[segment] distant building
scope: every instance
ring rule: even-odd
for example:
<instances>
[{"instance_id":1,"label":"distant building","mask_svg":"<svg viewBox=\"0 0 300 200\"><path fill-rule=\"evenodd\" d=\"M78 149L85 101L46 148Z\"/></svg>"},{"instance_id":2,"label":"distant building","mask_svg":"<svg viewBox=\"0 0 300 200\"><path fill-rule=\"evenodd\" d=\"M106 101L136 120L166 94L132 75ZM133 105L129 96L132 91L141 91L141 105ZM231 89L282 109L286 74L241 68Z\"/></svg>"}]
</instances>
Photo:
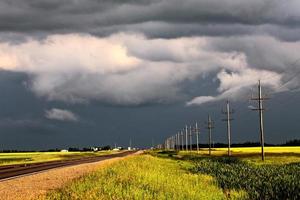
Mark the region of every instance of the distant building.
<instances>
[{"instance_id":1,"label":"distant building","mask_svg":"<svg viewBox=\"0 0 300 200\"><path fill-rule=\"evenodd\" d=\"M116 147L112 150L114 151L118 151L122 150L122 147Z\"/></svg>"},{"instance_id":2,"label":"distant building","mask_svg":"<svg viewBox=\"0 0 300 200\"><path fill-rule=\"evenodd\" d=\"M68 152L68 150L64 149L63 149L59 152Z\"/></svg>"},{"instance_id":3,"label":"distant building","mask_svg":"<svg viewBox=\"0 0 300 200\"><path fill-rule=\"evenodd\" d=\"M91 149L95 152L99 150L97 147L91 147Z\"/></svg>"}]
</instances>

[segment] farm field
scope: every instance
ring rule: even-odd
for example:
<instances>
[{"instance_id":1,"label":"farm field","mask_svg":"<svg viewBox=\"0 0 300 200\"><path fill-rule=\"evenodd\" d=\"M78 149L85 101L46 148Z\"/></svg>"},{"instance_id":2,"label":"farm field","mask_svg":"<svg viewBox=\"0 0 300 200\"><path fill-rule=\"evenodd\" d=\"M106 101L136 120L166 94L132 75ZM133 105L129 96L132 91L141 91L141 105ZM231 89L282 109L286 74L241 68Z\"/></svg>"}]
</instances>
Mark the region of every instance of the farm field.
<instances>
[{"instance_id":1,"label":"farm field","mask_svg":"<svg viewBox=\"0 0 300 200\"><path fill-rule=\"evenodd\" d=\"M300 163L299 158L300 156L298 148L290 147L285 147L281 150L282 147L276 148L273 147L268 150L273 153L271 157L266 157L268 162L262 163L259 159L259 154L256 148L239 148L232 150L239 154L229 158L220 154L226 149L216 149L215 153L220 152L215 156L209 157L205 154L193 152L157 151L150 151L145 154L130 158L115 164L108 168L101 169L96 172L80 178L58 190L52 191L45 198L50 200L57 199L229 199L300 199Z\"/></svg>"},{"instance_id":2,"label":"farm field","mask_svg":"<svg viewBox=\"0 0 300 200\"><path fill-rule=\"evenodd\" d=\"M117 152L111 151L100 151L98 152L39 152L19 153L0 153L0 166L4 165L21 164L25 164L41 162L52 161L63 160L80 158L84 157L88 157L102 155L106 155L111 154Z\"/></svg>"},{"instance_id":3,"label":"farm field","mask_svg":"<svg viewBox=\"0 0 300 200\"><path fill-rule=\"evenodd\" d=\"M251 162L255 164L264 164L281 163L285 164L295 162L300 162L300 147L265 147L265 153L266 157L264 162L261 161L261 148L259 147L234 147L232 148L231 149L231 153L233 157L237 157L243 160ZM212 156L227 156L227 148L212 148ZM197 156L197 151L180 151L179 155L192 155L190 154ZM199 155L202 156L208 156L208 149L202 147L199 151Z\"/></svg>"}]
</instances>

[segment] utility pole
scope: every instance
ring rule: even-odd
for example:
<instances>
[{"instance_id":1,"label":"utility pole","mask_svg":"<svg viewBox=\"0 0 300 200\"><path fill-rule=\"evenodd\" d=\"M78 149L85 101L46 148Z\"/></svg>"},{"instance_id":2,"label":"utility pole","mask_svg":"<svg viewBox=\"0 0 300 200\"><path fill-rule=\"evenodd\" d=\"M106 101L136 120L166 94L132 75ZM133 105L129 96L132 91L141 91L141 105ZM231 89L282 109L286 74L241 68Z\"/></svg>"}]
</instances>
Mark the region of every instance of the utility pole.
<instances>
[{"instance_id":1,"label":"utility pole","mask_svg":"<svg viewBox=\"0 0 300 200\"><path fill-rule=\"evenodd\" d=\"M181 148L183 152L184 149L184 134L182 130L181 131L181 139L182 143Z\"/></svg>"},{"instance_id":2,"label":"utility pole","mask_svg":"<svg viewBox=\"0 0 300 200\"><path fill-rule=\"evenodd\" d=\"M258 108L253 109L251 109L259 112L259 116L260 134L261 152L261 157L263 162L265 160L264 147L264 129L263 116L263 112L265 109L263 107L263 101L267 100L270 98L263 97L262 92L261 82L259 79L258 86L258 97L254 98L252 96L252 100L254 100L258 101Z\"/></svg>"},{"instance_id":3,"label":"utility pole","mask_svg":"<svg viewBox=\"0 0 300 200\"><path fill-rule=\"evenodd\" d=\"M167 140L165 140L165 150L167 150Z\"/></svg>"},{"instance_id":4,"label":"utility pole","mask_svg":"<svg viewBox=\"0 0 300 200\"><path fill-rule=\"evenodd\" d=\"M195 125L194 131L196 135L196 141L197 145L196 143L197 153L199 153L199 137L200 129L198 127L197 121Z\"/></svg>"},{"instance_id":5,"label":"utility pole","mask_svg":"<svg viewBox=\"0 0 300 200\"><path fill-rule=\"evenodd\" d=\"M178 151L182 150L181 149L181 143L180 132L177 133L178 137L177 135L178 139Z\"/></svg>"},{"instance_id":6,"label":"utility pole","mask_svg":"<svg viewBox=\"0 0 300 200\"><path fill-rule=\"evenodd\" d=\"M181 147L179 146L181 146L180 133L181 132L177 132L178 144L178 150L179 152Z\"/></svg>"},{"instance_id":7,"label":"utility pole","mask_svg":"<svg viewBox=\"0 0 300 200\"><path fill-rule=\"evenodd\" d=\"M175 137L174 136L170 137L172 138L172 148L174 151L175 147Z\"/></svg>"},{"instance_id":8,"label":"utility pole","mask_svg":"<svg viewBox=\"0 0 300 200\"><path fill-rule=\"evenodd\" d=\"M192 151L192 126L190 126L189 130L190 144L190 151Z\"/></svg>"},{"instance_id":9,"label":"utility pole","mask_svg":"<svg viewBox=\"0 0 300 200\"><path fill-rule=\"evenodd\" d=\"M228 100L226 103L226 110L222 113L226 115L226 119L224 119L222 120L227 122L227 131L228 147L228 156L231 156L231 149L230 151L231 143L231 120L232 122L233 118L231 118L231 115L234 111L230 109L230 103Z\"/></svg>"},{"instance_id":10,"label":"utility pole","mask_svg":"<svg viewBox=\"0 0 300 200\"><path fill-rule=\"evenodd\" d=\"M186 124L185 130L186 142L185 144L186 150L187 152L188 150L188 128Z\"/></svg>"},{"instance_id":11,"label":"utility pole","mask_svg":"<svg viewBox=\"0 0 300 200\"><path fill-rule=\"evenodd\" d=\"M176 140L176 149L178 152L179 143L178 138L178 134L177 132L175 136Z\"/></svg>"},{"instance_id":12,"label":"utility pole","mask_svg":"<svg viewBox=\"0 0 300 200\"><path fill-rule=\"evenodd\" d=\"M212 129L214 128L214 124L213 126L214 122L212 120L210 115L208 115L207 128L209 131L209 155L211 155L211 141Z\"/></svg>"},{"instance_id":13,"label":"utility pole","mask_svg":"<svg viewBox=\"0 0 300 200\"><path fill-rule=\"evenodd\" d=\"M176 134L172 137L174 137L174 149L177 150L177 134Z\"/></svg>"}]
</instances>

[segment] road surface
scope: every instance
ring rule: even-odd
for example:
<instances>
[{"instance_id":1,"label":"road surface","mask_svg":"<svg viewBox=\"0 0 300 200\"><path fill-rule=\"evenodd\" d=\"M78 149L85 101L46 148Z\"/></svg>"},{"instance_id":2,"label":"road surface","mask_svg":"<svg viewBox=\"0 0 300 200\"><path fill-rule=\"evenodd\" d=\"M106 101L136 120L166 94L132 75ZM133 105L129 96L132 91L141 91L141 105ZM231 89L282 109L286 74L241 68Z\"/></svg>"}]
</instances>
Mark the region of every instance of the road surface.
<instances>
[{"instance_id":1,"label":"road surface","mask_svg":"<svg viewBox=\"0 0 300 200\"><path fill-rule=\"evenodd\" d=\"M10 165L4 166L0 166L0 181L1 181L14 178L21 176L35 173L40 172L51 169L58 168L66 166L79 165L77 164L91 163L105 160L113 158L124 157L131 154L135 153L137 151L124 151L126 152L122 152L114 154L83 158L79 159L65 160L46 162L41 163L25 164Z\"/></svg>"}]
</instances>

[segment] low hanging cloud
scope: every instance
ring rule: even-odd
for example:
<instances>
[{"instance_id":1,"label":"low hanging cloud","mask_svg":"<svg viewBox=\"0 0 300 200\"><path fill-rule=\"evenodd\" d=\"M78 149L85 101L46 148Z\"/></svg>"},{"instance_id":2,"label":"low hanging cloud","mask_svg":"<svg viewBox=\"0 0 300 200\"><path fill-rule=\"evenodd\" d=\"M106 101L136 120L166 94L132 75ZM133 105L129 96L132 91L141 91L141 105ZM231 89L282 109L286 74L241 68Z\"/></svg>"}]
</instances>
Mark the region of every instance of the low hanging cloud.
<instances>
[{"instance_id":1,"label":"low hanging cloud","mask_svg":"<svg viewBox=\"0 0 300 200\"><path fill-rule=\"evenodd\" d=\"M183 83L187 81L191 84L207 74L213 74L220 84L216 91L220 94L213 96L206 95L192 98L186 105L192 105L229 98L239 100L244 94L244 89L253 86L260 79L271 89L275 91L282 89L287 90L299 87L299 77L293 77L299 70L299 63L289 64L297 60L298 56L296 52L300 52L300 42L279 41L269 36L247 36L231 38L215 37L187 37L171 39L151 39L139 34L119 33L108 37L100 38L86 34L70 34L49 36L42 40L37 40L29 37L25 42L14 44L0 41L0 67L7 70L21 72L29 74L31 78L28 84L29 88L38 96L51 101L61 101L71 103L85 103L91 101L98 101L109 104L118 105L138 105L150 103L172 103L186 98L183 88ZM282 85L293 78L293 80L283 88Z\"/></svg>"},{"instance_id":2,"label":"low hanging cloud","mask_svg":"<svg viewBox=\"0 0 300 200\"><path fill-rule=\"evenodd\" d=\"M205 49L210 39L205 38L157 39L147 39L141 35L131 34L119 34L104 38L99 38L88 35L76 34L69 35L54 35L42 41L32 40L19 44L0 43L0 67L9 70L27 73L31 75L29 86L37 96L44 97L51 101L55 100L74 103L80 103L95 100L111 104L128 105L137 105L147 103L167 103L176 101L182 98L181 83L187 80L194 80L203 74L218 70L221 66L227 68L237 68L241 59L236 53L218 52L210 52Z\"/></svg>"},{"instance_id":3,"label":"low hanging cloud","mask_svg":"<svg viewBox=\"0 0 300 200\"><path fill-rule=\"evenodd\" d=\"M68 110L61 109L55 108L51 108L53 109L47 110L45 112L45 117L48 119L53 120L64 121L68 121L75 122L79 120L78 116L76 115L72 112Z\"/></svg>"},{"instance_id":4,"label":"low hanging cloud","mask_svg":"<svg viewBox=\"0 0 300 200\"><path fill-rule=\"evenodd\" d=\"M258 37L250 36L246 37L242 37L230 38L226 40L218 38L213 40L210 47L216 51L227 52L239 52L245 56L245 60L243 65L235 69L227 70L221 70L216 76L220 84L217 90L219 94L214 96L201 96L195 97L186 103L186 105L201 105L205 103L223 100L240 100L248 96L249 97L250 89L257 85L258 80L261 80L263 87L273 93L292 90L299 88L300 74L300 56L298 52L300 49L300 42L285 42L279 41L271 37L262 36Z\"/></svg>"},{"instance_id":5,"label":"low hanging cloud","mask_svg":"<svg viewBox=\"0 0 300 200\"><path fill-rule=\"evenodd\" d=\"M270 90L274 92L279 92L283 90L279 88L281 88L282 84L282 75L275 72L271 71L252 69L240 69L235 72L227 72L223 70L217 74L217 79L219 80L220 84L217 90L219 94L215 96L199 96L194 98L186 103L187 106L196 105L201 105L210 102L214 102L222 100L231 100L236 101L244 99L248 97L249 98L250 89L257 85L258 80L262 80L262 85Z\"/></svg>"}]
</instances>

